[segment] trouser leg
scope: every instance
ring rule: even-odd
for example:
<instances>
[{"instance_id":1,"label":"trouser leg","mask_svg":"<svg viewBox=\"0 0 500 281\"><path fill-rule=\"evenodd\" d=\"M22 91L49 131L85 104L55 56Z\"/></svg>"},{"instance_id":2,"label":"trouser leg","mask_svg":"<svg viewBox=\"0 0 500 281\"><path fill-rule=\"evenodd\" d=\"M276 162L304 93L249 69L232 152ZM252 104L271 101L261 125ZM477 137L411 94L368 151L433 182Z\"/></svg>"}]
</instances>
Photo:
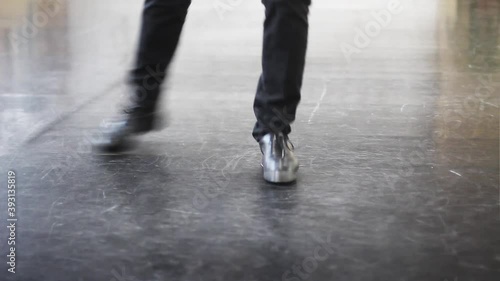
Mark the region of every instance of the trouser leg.
<instances>
[{"instance_id":1,"label":"trouser leg","mask_svg":"<svg viewBox=\"0 0 500 281\"><path fill-rule=\"evenodd\" d=\"M134 104L142 108L146 111L154 111L160 92L161 85L165 78L167 68L173 58L191 1L189 0L146 0L144 5L140 35L135 67L130 73L130 82L134 88Z\"/></svg>"},{"instance_id":2,"label":"trouser leg","mask_svg":"<svg viewBox=\"0 0 500 281\"><path fill-rule=\"evenodd\" d=\"M257 141L266 134L272 132L277 133L281 132L288 134L291 130L290 125L295 119L296 110L301 97L301 90L307 44L308 30L308 16L311 0L261 0L266 9L266 18L264 24L264 31L262 61L262 73L260 77L254 103L254 112L257 119L253 132L254 137Z\"/></svg>"}]
</instances>

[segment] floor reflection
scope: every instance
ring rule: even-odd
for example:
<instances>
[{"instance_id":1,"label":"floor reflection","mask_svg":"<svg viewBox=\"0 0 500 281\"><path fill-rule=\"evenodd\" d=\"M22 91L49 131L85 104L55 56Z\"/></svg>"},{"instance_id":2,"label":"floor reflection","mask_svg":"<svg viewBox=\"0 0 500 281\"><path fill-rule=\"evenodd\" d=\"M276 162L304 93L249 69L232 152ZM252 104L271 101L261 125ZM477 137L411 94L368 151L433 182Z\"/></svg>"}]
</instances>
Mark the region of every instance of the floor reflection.
<instances>
[{"instance_id":1,"label":"floor reflection","mask_svg":"<svg viewBox=\"0 0 500 281\"><path fill-rule=\"evenodd\" d=\"M480 1L446 1L440 7L443 15L438 24L438 40L441 47L438 53L440 80L439 94L436 103L434 140L437 144L437 159L460 167L466 167L473 164L486 168L498 169L498 157L495 161L489 155L498 155L499 109L499 95L500 75L499 70L500 52L498 48L499 36L498 30L500 18L500 4L496 1Z\"/></svg>"},{"instance_id":2,"label":"floor reflection","mask_svg":"<svg viewBox=\"0 0 500 281\"><path fill-rule=\"evenodd\" d=\"M99 96L114 83L123 80L125 72L131 60L131 54L134 47L131 43L136 35L140 11L140 1L128 1L119 5L115 5L107 1L66 1L44 0L25 0L21 1L5 1L0 12L0 32L2 44L0 44L0 119L2 126L0 153L14 147L19 143L47 129L47 125L54 124L66 118L65 114L73 111L83 104L92 100Z\"/></svg>"}]
</instances>

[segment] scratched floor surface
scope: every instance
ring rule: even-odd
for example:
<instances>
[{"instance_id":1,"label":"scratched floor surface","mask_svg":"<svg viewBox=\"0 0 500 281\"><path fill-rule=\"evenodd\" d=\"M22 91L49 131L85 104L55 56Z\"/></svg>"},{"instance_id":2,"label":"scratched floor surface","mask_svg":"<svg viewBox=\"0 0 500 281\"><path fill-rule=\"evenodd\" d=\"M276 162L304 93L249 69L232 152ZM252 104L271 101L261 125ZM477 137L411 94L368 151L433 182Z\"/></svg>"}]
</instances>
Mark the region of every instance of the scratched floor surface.
<instances>
[{"instance_id":1,"label":"scratched floor surface","mask_svg":"<svg viewBox=\"0 0 500 281\"><path fill-rule=\"evenodd\" d=\"M290 186L272 186L261 179L258 147L250 135L253 124L252 100L259 75L263 13L260 1L194 0L162 102L169 128L143 137L139 148L122 156L98 155L90 147L93 129L116 112L125 88L123 81L133 59L140 14L141 0L122 1L76 0L60 1L2 0L0 12L0 146L1 202L0 280L75 281L231 280L246 281L346 280L457 281L500 280L499 139L500 47L500 2L493 0L400 0L312 1L309 46L302 101L291 137L301 162L298 181ZM8 273L7 176L9 169L16 172L16 274Z\"/></svg>"}]
</instances>

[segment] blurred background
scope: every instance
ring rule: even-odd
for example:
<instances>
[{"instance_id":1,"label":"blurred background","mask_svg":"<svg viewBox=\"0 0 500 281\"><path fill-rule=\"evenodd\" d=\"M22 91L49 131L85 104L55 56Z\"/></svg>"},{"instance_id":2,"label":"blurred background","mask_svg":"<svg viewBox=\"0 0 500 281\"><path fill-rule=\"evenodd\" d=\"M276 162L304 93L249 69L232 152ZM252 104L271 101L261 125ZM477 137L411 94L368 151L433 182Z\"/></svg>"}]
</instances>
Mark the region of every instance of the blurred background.
<instances>
[{"instance_id":1,"label":"blurred background","mask_svg":"<svg viewBox=\"0 0 500 281\"><path fill-rule=\"evenodd\" d=\"M254 122L252 104L259 74L264 9L260 1L198 0L193 1L162 100L169 128L149 135L134 153L118 157L96 156L91 147L92 132L102 119L115 115L126 91L124 81L134 59L143 0L0 0L0 174L14 169L18 175L19 271L15 276L2 269L0 276L17 280L217 280L496 280L500 275L499 142L500 54L500 2L496 0L363 0L343 1L313 0L310 16L309 44L301 103L291 137L302 164L298 183L290 187L277 188L262 182L259 168L260 151L250 133ZM335 251L324 261L307 264L319 242L311 237L325 237L330 233ZM377 17L391 5L400 7L382 24ZM7 210L6 187L2 190L1 210ZM7 248L6 241L0 241L3 258ZM293 272L294 265L302 267L302 274ZM8 237L4 226L0 236ZM125 270L125 279L116 277Z\"/></svg>"}]
</instances>

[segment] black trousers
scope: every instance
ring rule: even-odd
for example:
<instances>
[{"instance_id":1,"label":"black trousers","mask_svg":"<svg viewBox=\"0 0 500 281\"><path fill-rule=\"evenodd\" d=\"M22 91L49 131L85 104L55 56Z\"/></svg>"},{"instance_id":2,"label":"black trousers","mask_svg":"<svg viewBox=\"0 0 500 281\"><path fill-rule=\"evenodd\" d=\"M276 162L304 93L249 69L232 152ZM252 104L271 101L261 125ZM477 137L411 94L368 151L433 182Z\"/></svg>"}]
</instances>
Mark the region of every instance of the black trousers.
<instances>
[{"instance_id":1,"label":"black trousers","mask_svg":"<svg viewBox=\"0 0 500 281\"><path fill-rule=\"evenodd\" d=\"M265 15L262 60L262 73L259 80L253 107L257 120L253 132L253 136L257 141L264 135L270 132L288 134L291 130L290 125L295 119L296 110L301 97L301 90L307 44L309 6L312 0L261 0L265 7ZM135 97L138 104L147 111L154 110L160 93L160 87L166 76L166 70L171 61L177 46L191 0L145 0L137 59L135 68L131 71L130 80L135 87Z\"/></svg>"}]
</instances>

